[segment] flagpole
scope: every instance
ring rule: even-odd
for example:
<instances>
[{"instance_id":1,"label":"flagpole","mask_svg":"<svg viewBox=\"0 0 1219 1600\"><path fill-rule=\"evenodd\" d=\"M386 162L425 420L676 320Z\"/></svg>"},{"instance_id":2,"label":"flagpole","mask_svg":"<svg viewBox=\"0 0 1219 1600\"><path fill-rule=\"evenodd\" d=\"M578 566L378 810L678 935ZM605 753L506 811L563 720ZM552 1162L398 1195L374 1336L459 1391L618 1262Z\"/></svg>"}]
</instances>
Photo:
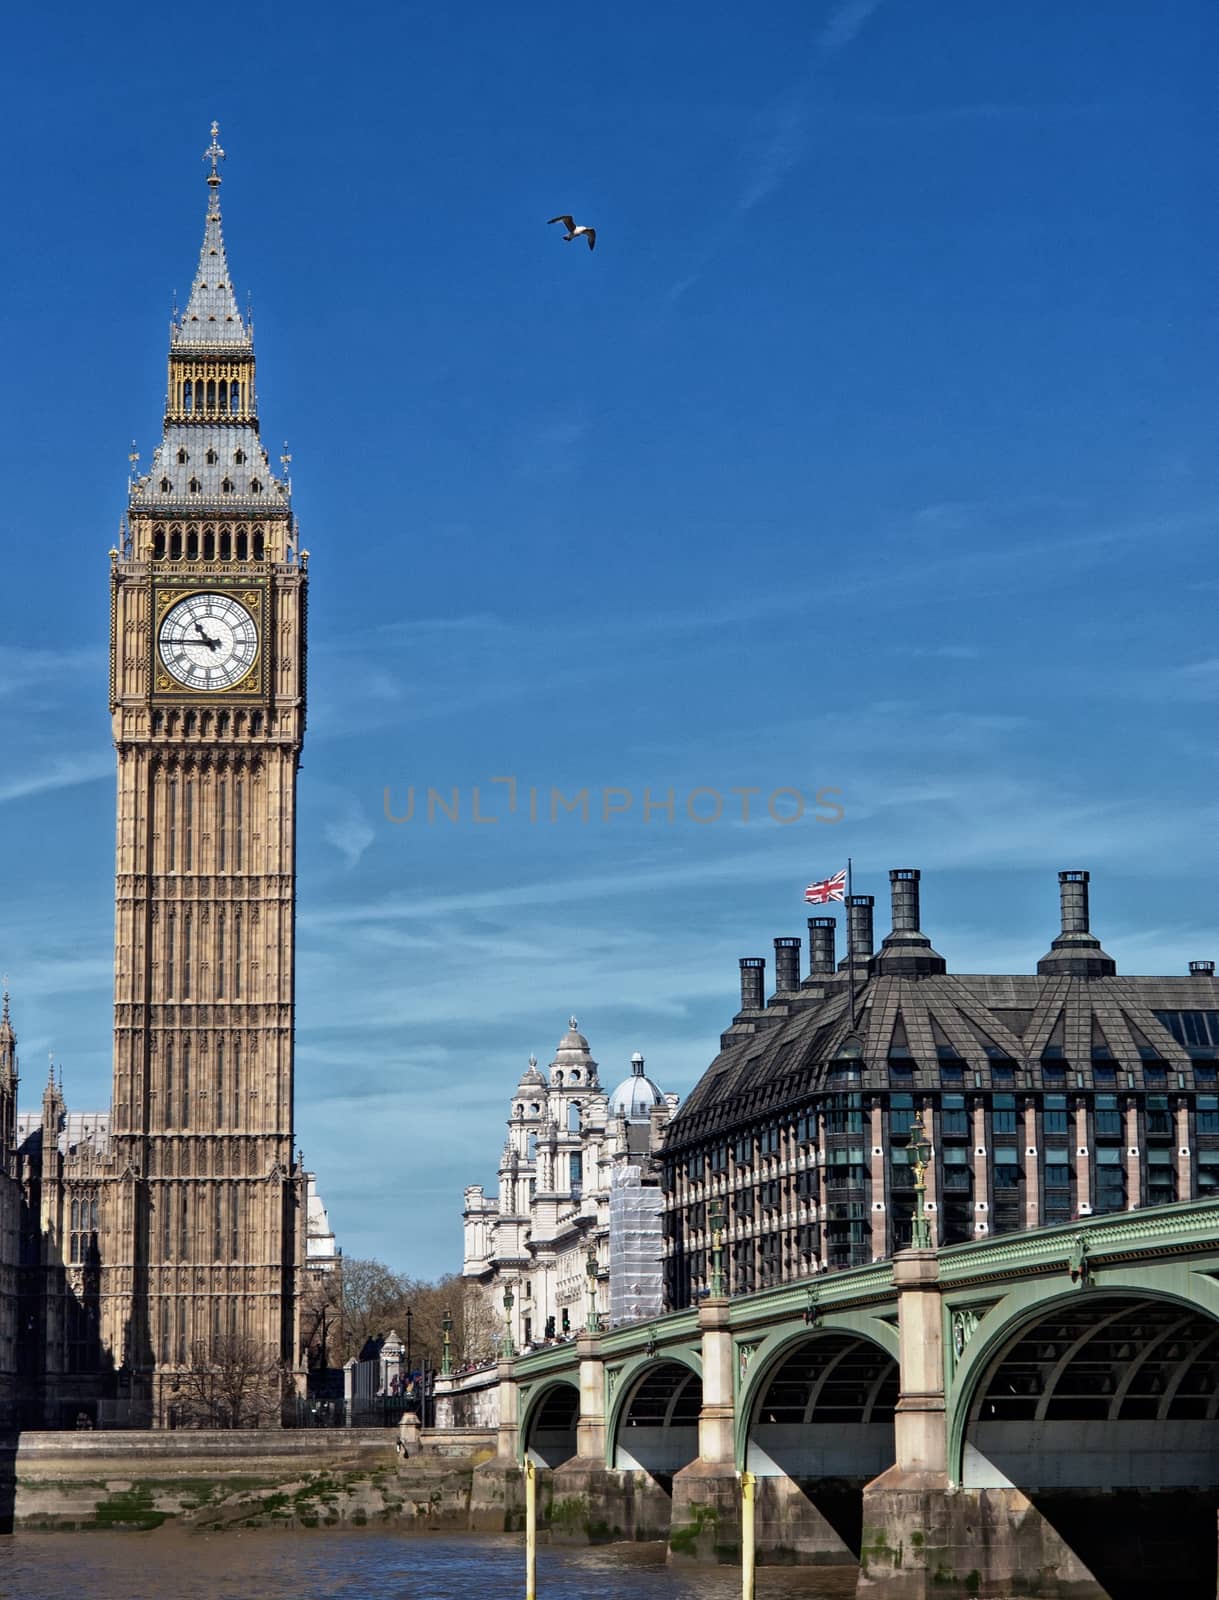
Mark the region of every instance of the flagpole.
<instances>
[{"instance_id":1,"label":"flagpole","mask_svg":"<svg viewBox=\"0 0 1219 1600\"><path fill-rule=\"evenodd\" d=\"M848 856L847 881L846 938L848 970L850 1025L854 1030L856 1009L855 998L855 954L853 946L853 926L851 918L851 900L853 896L853 881L852 858Z\"/></svg>"}]
</instances>

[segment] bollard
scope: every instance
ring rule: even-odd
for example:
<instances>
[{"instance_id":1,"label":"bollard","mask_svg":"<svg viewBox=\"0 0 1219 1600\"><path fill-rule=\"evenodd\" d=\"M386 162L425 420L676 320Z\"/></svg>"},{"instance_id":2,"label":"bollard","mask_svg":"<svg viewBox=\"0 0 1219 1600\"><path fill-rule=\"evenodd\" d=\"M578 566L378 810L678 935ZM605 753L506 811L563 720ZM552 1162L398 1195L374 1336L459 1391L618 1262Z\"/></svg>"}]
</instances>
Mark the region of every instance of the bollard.
<instances>
[{"instance_id":1,"label":"bollard","mask_svg":"<svg viewBox=\"0 0 1219 1600\"><path fill-rule=\"evenodd\" d=\"M537 1495L536 1468L532 1458L527 1456L525 1462L526 1514L526 1587L525 1600L536 1600Z\"/></svg>"},{"instance_id":2,"label":"bollard","mask_svg":"<svg viewBox=\"0 0 1219 1600\"><path fill-rule=\"evenodd\" d=\"M742 1596L742 1600L755 1600L755 1500L756 1478L751 1472L743 1471L740 1476L742 1501L741 1506Z\"/></svg>"}]
</instances>

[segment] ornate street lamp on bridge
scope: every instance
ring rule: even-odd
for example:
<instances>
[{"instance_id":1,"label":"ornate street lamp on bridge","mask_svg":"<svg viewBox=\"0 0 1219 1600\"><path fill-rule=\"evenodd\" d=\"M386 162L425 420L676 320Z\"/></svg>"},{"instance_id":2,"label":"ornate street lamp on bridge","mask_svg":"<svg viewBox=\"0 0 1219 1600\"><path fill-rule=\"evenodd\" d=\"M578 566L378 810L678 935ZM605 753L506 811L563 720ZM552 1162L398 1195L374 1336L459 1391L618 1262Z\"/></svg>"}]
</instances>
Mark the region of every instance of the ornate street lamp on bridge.
<instances>
[{"instance_id":1,"label":"ornate street lamp on bridge","mask_svg":"<svg viewBox=\"0 0 1219 1600\"><path fill-rule=\"evenodd\" d=\"M925 1209L926 1182L925 1174L932 1157L932 1148L923 1124L923 1113L919 1110L911 1126L908 1158L914 1171L915 1208L912 1223L911 1243L913 1248L924 1250L931 1248L930 1228Z\"/></svg>"},{"instance_id":2,"label":"ornate street lamp on bridge","mask_svg":"<svg viewBox=\"0 0 1219 1600\"><path fill-rule=\"evenodd\" d=\"M503 1302L505 1317L505 1330L501 1347L501 1355L503 1359L510 1360L516 1355L512 1329L512 1313L515 1301L510 1282L505 1287L503 1298Z\"/></svg>"},{"instance_id":3,"label":"ornate street lamp on bridge","mask_svg":"<svg viewBox=\"0 0 1219 1600\"><path fill-rule=\"evenodd\" d=\"M725 1215L722 1199L716 1199L710 1204L709 1219L711 1243L711 1268L709 1282L710 1297L721 1298L725 1295L725 1280L723 1252L725 1232Z\"/></svg>"},{"instance_id":4,"label":"ornate street lamp on bridge","mask_svg":"<svg viewBox=\"0 0 1219 1600\"><path fill-rule=\"evenodd\" d=\"M587 1333L600 1333L603 1329L597 1305L597 1286L598 1264L595 1246L590 1245L587 1253L586 1270L588 1285L589 1307L586 1328Z\"/></svg>"}]
</instances>

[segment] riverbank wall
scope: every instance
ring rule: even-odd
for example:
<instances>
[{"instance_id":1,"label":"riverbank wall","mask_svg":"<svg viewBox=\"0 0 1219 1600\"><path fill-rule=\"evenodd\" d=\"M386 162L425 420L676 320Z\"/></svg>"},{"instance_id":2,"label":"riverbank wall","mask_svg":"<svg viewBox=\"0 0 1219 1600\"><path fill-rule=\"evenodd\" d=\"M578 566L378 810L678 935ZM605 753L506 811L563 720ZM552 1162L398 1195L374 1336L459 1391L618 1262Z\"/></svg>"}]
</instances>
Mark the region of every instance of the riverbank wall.
<instances>
[{"instance_id":1,"label":"riverbank wall","mask_svg":"<svg viewBox=\"0 0 1219 1600\"><path fill-rule=\"evenodd\" d=\"M430 1530L464 1530L469 1526L472 1473L490 1452L480 1434L466 1430L443 1430L438 1437L415 1439L405 1456L395 1431L344 1428L289 1431L147 1433L135 1432L24 1433L0 1444L0 1531L43 1529L151 1529L168 1522L204 1530L252 1528L393 1525Z\"/></svg>"}]
</instances>

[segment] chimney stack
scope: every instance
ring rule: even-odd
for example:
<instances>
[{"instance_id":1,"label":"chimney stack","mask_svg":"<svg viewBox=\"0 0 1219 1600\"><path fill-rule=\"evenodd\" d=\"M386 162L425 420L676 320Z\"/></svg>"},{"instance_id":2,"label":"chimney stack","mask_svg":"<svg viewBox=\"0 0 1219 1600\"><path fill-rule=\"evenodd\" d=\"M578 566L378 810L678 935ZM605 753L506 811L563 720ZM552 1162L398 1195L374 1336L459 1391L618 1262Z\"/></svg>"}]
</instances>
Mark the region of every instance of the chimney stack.
<instances>
[{"instance_id":1,"label":"chimney stack","mask_svg":"<svg viewBox=\"0 0 1219 1600\"><path fill-rule=\"evenodd\" d=\"M760 1011L764 1009L764 980L765 958L740 958L741 1011Z\"/></svg>"},{"instance_id":2,"label":"chimney stack","mask_svg":"<svg viewBox=\"0 0 1219 1600\"><path fill-rule=\"evenodd\" d=\"M916 869L903 868L890 870L892 914L892 931L884 939L879 958L879 969L886 973L913 976L945 973L947 963L932 947L929 939L920 929L920 872Z\"/></svg>"},{"instance_id":3,"label":"chimney stack","mask_svg":"<svg viewBox=\"0 0 1219 1600\"><path fill-rule=\"evenodd\" d=\"M921 874L917 869L892 869L890 873L892 913L892 925L894 933L919 930L919 885Z\"/></svg>"},{"instance_id":4,"label":"chimney stack","mask_svg":"<svg viewBox=\"0 0 1219 1600\"><path fill-rule=\"evenodd\" d=\"M846 898L848 925L847 958L856 962L865 961L871 957L874 943L873 922L874 897L867 895L851 895Z\"/></svg>"},{"instance_id":5,"label":"chimney stack","mask_svg":"<svg viewBox=\"0 0 1219 1600\"><path fill-rule=\"evenodd\" d=\"M810 976L831 975L836 971L836 918L832 916L809 917L807 923L809 936Z\"/></svg>"},{"instance_id":6,"label":"chimney stack","mask_svg":"<svg viewBox=\"0 0 1219 1600\"><path fill-rule=\"evenodd\" d=\"M1103 977L1116 975L1116 963L1101 947L1099 939L1091 933L1089 913L1089 873L1080 869L1059 872L1061 931L1052 942L1050 952L1037 963L1037 973L1044 976Z\"/></svg>"},{"instance_id":7,"label":"chimney stack","mask_svg":"<svg viewBox=\"0 0 1219 1600\"><path fill-rule=\"evenodd\" d=\"M1215 977L1215 962L1211 960L1192 960L1189 965L1190 976L1207 977Z\"/></svg>"},{"instance_id":8,"label":"chimney stack","mask_svg":"<svg viewBox=\"0 0 1219 1600\"><path fill-rule=\"evenodd\" d=\"M800 988L800 962L801 942L798 937L779 937L774 939L775 957L776 992L781 994L794 992Z\"/></svg>"},{"instance_id":9,"label":"chimney stack","mask_svg":"<svg viewBox=\"0 0 1219 1600\"><path fill-rule=\"evenodd\" d=\"M1063 934L1086 934L1090 932L1089 915L1089 888L1090 874L1086 871L1061 871L1059 875L1061 914L1061 930Z\"/></svg>"}]
</instances>

